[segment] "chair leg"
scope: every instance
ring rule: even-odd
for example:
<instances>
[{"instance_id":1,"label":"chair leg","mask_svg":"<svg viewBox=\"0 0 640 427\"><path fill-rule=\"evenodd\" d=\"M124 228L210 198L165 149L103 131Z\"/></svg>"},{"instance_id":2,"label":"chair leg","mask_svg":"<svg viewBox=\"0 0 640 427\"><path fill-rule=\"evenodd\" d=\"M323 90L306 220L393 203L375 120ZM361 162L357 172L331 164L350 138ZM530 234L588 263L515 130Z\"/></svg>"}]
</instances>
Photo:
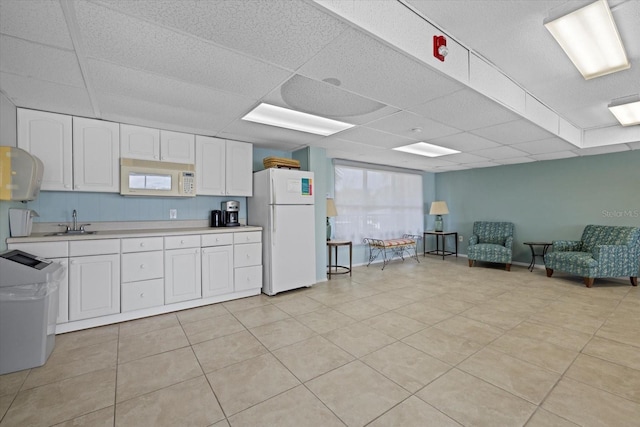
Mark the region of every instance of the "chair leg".
<instances>
[{"instance_id":1,"label":"chair leg","mask_svg":"<svg viewBox=\"0 0 640 427\"><path fill-rule=\"evenodd\" d=\"M547 277L551 277L553 273L553 269L547 268L546 269L546 273Z\"/></svg>"},{"instance_id":2,"label":"chair leg","mask_svg":"<svg viewBox=\"0 0 640 427\"><path fill-rule=\"evenodd\" d=\"M474 261L470 259L468 261L469 267L473 267L473 265Z\"/></svg>"},{"instance_id":3,"label":"chair leg","mask_svg":"<svg viewBox=\"0 0 640 427\"><path fill-rule=\"evenodd\" d=\"M508 271L509 273L511 266L511 264L506 264L506 271Z\"/></svg>"},{"instance_id":4,"label":"chair leg","mask_svg":"<svg viewBox=\"0 0 640 427\"><path fill-rule=\"evenodd\" d=\"M594 278L592 278L584 277L583 279L585 284L587 288L591 288L594 282Z\"/></svg>"},{"instance_id":5,"label":"chair leg","mask_svg":"<svg viewBox=\"0 0 640 427\"><path fill-rule=\"evenodd\" d=\"M630 279L632 286L638 286L638 278L636 277L630 277Z\"/></svg>"}]
</instances>

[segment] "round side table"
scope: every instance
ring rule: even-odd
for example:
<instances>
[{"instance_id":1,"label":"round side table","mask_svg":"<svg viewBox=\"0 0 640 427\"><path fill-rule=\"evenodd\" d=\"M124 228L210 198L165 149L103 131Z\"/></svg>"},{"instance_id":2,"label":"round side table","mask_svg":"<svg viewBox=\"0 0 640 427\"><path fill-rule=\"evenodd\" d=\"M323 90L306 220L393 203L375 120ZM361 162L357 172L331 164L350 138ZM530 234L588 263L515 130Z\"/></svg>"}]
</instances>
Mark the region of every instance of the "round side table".
<instances>
[{"instance_id":1,"label":"round side table","mask_svg":"<svg viewBox=\"0 0 640 427\"><path fill-rule=\"evenodd\" d=\"M522 244L528 245L531 251L532 259L528 268L532 272L535 266L536 256L542 257L544 263L544 257L552 243L546 242L525 242ZM542 247L542 252L536 252L534 247Z\"/></svg>"},{"instance_id":2,"label":"round side table","mask_svg":"<svg viewBox=\"0 0 640 427\"><path fill-rule=\"evenodd\" d=\"M346 274L348 273L351 277L352 267L352 241L334 240L327 240L328 254L328 279L330 280L332 274ZM349 267L337 265L338 255L338 248L342 246L348 246L349 250ZM333 264L332 255L331 248L334 248L335 256L335 264Z\"/></svg>"}]
</instances>

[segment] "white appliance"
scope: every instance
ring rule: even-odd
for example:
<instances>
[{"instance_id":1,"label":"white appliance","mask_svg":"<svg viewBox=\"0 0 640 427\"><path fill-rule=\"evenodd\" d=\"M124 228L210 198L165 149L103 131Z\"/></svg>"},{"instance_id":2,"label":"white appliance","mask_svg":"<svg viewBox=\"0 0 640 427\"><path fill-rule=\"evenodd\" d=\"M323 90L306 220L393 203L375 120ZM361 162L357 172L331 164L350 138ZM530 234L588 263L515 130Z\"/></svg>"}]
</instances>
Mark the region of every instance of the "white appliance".
<instances>
[{"instance_id":1,"label":"white appliance","mask_svg":"<svg viewBox=\"0 0 640 427\"><path fill-rule=\"evenodd\" d=\"M36 199L39 194L42 181L44 167L42 161L35 156L21 149L8 146L0 146L0 200L25 201L31 201Z\"/></svg>"},{"instance_id":2,"label":"white appliance","mask_svg":"<svg viewBox=\"0 0 640 427\"><path fill-rule=\"evenodd\" d=\"M272 168L253 173L254 196L248 198L247 212L249 224L264 227L263 248L263 292L268 295L274 295L280 292L303 287L311 287L316 281L315 222L313 184L313 172Z\"/></svg>"},{"instance_id":3,"label":"white appliance","mask_svg":"<svg viewBox=\"0 0 640 427\"><path fill-rule=\"evenodd\" d=\"M155 196L178 197L195 197L196 193L195 182L195 168L193 164L189 164L122 158L120 162L121 181L120 179L121 195L130 196Z\"/></svg>"},{"instance_id":4,"label":"white appliance","mask_svg":"<svg viewBox=\"0 0 640 427\"><path fill-rule=\"evenodd\" d=\"M39 217L38 213L34 210L30 209L9 208L9 217L10 233L11 237L23 237L30 236L32 229L33 217Z\"/></svg>"}]
</instances>

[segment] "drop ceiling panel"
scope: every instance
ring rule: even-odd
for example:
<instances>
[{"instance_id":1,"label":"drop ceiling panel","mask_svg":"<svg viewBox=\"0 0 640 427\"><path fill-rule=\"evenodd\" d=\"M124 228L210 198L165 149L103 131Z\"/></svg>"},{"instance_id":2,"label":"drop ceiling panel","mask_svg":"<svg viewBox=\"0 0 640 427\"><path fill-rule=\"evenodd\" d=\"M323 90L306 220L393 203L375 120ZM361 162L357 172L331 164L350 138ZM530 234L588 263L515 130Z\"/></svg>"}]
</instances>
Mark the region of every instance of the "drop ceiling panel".
<instances>
[{"instance_id":1,"label":"drop ceiling panel","mask_svg":"<svg viewBox=\"0 0 640 427\"><path fill-rule=\"evenodd\" d=\"M137 99L193 111L195 113L205 113L211 116L210 131L217 131L222 129L214 126L214 122L223 126L244 113L256 102L251 99L201 86L179 81L159 75L138 70L129 69L121 66L102 61L90 60L89 65L93 83L96 90L105 93Z\"/></svg>"},{"instance_id":2,"label":"drop ceiling panel","mask_svg":"<svg viewBox=\"0 0 640 427\"><path fill-rule=\"evenodd\" d=\"M358 143L334 137L326 137L319 141L316 145L324 148L328 150L338 150L346 153L359 154L364 154L372 152L379 152L378 154L383 155L389 151L384 148Z\"/></svg>"},{"instance_id":3,"label":"drop ceiling panel","mask_svg":"<svg viewBox=\"0 0 640 427\"><path fill-rule=\"evenodd\" d=\"M17 107L29 108L66 114L88 117L93 117L94 113L88 94L84 89L30 78L6 73L0 73L0 87Z\"/></svg>"},{"instance_id":4,"label":"drop ceiling panel","mask_svg":"<svg viewBox=\"0 0 640 427\"><path fill-rule=\"evenodd\" d=\"M107 60L131 68L135 68L169 76L177 79L239 94L257 99L263 96L288 77L290 73L284 70L219 47L207 42L147 23L93 4L81 2L76 4L79 26L90 57Z\"/></svg>"},{"instance_id":5,"label":"drop ceiling panel","mask_svg":"<svg viewBox=\"0 0 640 427\"><path fill-rule=\"evenodd\" d=\"M468 132L463 132L452 135L428 140L427 142L460 151L472 151L487 148L499 147L501 144L494 142Z\"/></svg>"},{"instance_id":6,"label":"drop ceiling panel","mask_svg":"<svg viewBox=\"0 0 640 427\"><path fill-rule=\"evenodd\" d=\"M554 135L523 119L511 122L474 130L472 133L490 140L504 144L515 144L523 142L546 139L554 136Z\"/></svg>"},{"instance_id":7,"label":"drop ceiling panel","mask_svg":"<svg viewBox=\"0 0 640 427\"><path fill-rule=\"evenodd\" d=\"M500 147L492 148L475 151L471 154L473 154L495 160L498 159L503 159L521 157L526 157L528 153L513 148L508 146L502 146Z\"/></svg>"},{"instance_id":8,"label":"drop ceiling panel","mask_svg":"<svg viewBox=\"0 0 640 427\"><path fill-rule=\"evenodd\" d=\"M630 148L625 144L617 144L615 145L610 145L597 147L578 149L574 149L573 152L581 156L595 155L613 153L625 151L629 151Z\"/></svg>"},{"instance_id":9,"label":"drop ceiling panel","mask_svg":"<svg viewBox=\"0 0 640 427\"><path fill-rule=\"evenodd\" d=\"M539 154L570 150L575 149L575 146L559 138L556 137L552 138L535 141L532 141L510 145L514 148L530 154Z\"/></svg>"},{"instance_id":10,"label":"drop ceiling panel","mask_svg":"<svg viewBox=\"0 0 640 427\"><path fill-rule=\"evenodd\" d=\"M504 165L525 163L534 162L535 160L529 157L515 157L517 158L500 159L496 159L495 162Z\"/></svg>"},{"instance_id":11,"label":"drop ceiling panel","mask_svg":"<svg viewBox=\"0 0 640 427\"><path fill-rule=\"evenodd\" d=\"M293 70L311 58L322 48L347 28L345 24L309 3L288 0L252 1L211 1L189 2L187 8L183 2L169 1L155 1L108 0L103 2L120 11L171 27L244 53Z\"/></svg>"},{"instance_id":12,"label":"drop ceiling panel","mask_svg":"<svg viewBox=\"0 0 640 427\"><path fill-rule=\"evenodd\" d=\"M428 139L436 138L457 133L460 131L411 112L403 111L398 113L385 117L367 124L366 127L402 136L417 141L424 141ZM413 129L420 129L420 131L413 131Z\"/></svg>"},{"instance_id":13,"label":"drop ceiling panel","mask_svg":"<svg viewBox=\"0 0 640 427\"><path fill-rule=\"evenodd\" d=\"M470 89L465 89L448 96L433 100L411 108L409 110L415 113L438 121L454 128L468 131L506 122L517 120L520 116L499 105L480 94Z\"/></svg>"},{"instance_id":14,"label":"drop ceiling panel","mask_svg":"<svg viewBox=\"0 0 640 427\"><path fill-rule=\"evenodd\" d=\"M0 32L27 40L61 48L72 50L73 46L59 1L41 0L18 1L14 0L2 0L0 4Z\"/></svg>"},{"instance_id":15,"label":"drop ceiling panel","mask_svg":"<svg viewBox=\"0 0 640 427\"><path fill-rule=\"evenodd\" d=\"M449 162L462 164L469 163L485 162L490 160L490 158L468 153L461 153L457 154L448 155L440 157L443 160L449 161Z\"/></svg>"},{"instance_id":16,"label":"drop ceiling panel","mask_svg":"<svg viewBox=\"0 0 640 427\"><path fill-rule=\"evenodd\" d=\"M633 150L637 150L640 149L640 141L637 142L627 143L627 146L629 146L629 148Z\"/></svg>"},{"instance_id":17,"label":"drop ceiling panel","mask_svg":"<svg viewBox=\"0 0 640 427\"><path fill-rule=\"evenodd\" d=\"M97 92L96 95L98 102L101 107L103 119L117 122L126 123L169 130L207 135L211 135L211 128L222 128L230 120L220 116L212 117L210 114L157 103L123 96Z\"/></svg>"},{"instance_id":18,"label":"drop ceiling panel","mask_svg":"<svg viewBox=\"0 0 640 427\"><path fill-rule=\"evenodd\" d=\"M329 78L336 78L342 82L341 87L364 96L401 109L423 103L427 100L432 99L454 92L463 86L443 76L403 54L383 44L371 37L353 30L347 30L300 69L299 73L318 80Z\"/></svg>"},{"instance_id":19,"label":"drop ceiling panel","mask_svg":"<svg viewBox=\"0 0 640 427\"><path fill-rule=\"evenodd\" d=\"M64 50L26 41L12 37L0 35L0 51L2 55L0 66L1 71L27 76L41 80L77 87L84 87L84 82L76 56L72 51Z\"/></svg>"},{"instance_id":20,"label":"drop ceiling panel","mask_svg":"<svg viewBox=\"0 0 640 427\"><path fill-rule=\"evenodd\" d=\"M354 142L356 142L381 148L393 148L404 145L415 143L416 139L411 139L400 136L363 127L358 127L349 129L336 134L338 138Z\"/></svg>"},{"instance_id":21,"label":"drop ceiling panel","mask_svg":"<svg viewBox=\"0 0 640 427\"><path fill-rule=\"evenodd\" d=\"M235 139L250 142L266 144L270 146L278 147L278 149L282 149L281 143L288 144L294 147L299 147L307 145L317 145L316 142L323 138L322 136L288 129L251 122L239 119L235 119L232 123L216 135L222 138Z\"/></svg>"},{"instance_id":22,"label":"drop ceiling panel","mask_svg":"<svg viewBox=\"0 0 640 427\"><path fill-rule=\"evenodd\" d=\"M558 152L550 153L534 154L528 157L540 161L549 160L563 159L566 158L575 157L579 156L571 151L562 151Z\"/></svg>"}]
</instances>

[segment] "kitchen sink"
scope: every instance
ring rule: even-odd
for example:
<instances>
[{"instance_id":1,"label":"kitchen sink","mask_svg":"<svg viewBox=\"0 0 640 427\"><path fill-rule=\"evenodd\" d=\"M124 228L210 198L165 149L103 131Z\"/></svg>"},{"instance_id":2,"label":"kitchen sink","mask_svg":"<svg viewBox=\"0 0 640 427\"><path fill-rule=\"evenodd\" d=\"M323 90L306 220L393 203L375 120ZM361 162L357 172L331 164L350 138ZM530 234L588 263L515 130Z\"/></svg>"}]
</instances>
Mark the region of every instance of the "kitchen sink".
<instances>
[{"instance_id":1,"label":"kitchen sink","mask_svg":"<svg viewBox=\"0 0 640 427\"><path fill-rule=\"evenodd\" d=\"M97 233L97 231L92 231L76 230L78 231L71 230L67 230L69 231L60 232L56 232L47 234L44 236L65 236L84 235L92 235Z\"/></svg>"}]
</instances>

